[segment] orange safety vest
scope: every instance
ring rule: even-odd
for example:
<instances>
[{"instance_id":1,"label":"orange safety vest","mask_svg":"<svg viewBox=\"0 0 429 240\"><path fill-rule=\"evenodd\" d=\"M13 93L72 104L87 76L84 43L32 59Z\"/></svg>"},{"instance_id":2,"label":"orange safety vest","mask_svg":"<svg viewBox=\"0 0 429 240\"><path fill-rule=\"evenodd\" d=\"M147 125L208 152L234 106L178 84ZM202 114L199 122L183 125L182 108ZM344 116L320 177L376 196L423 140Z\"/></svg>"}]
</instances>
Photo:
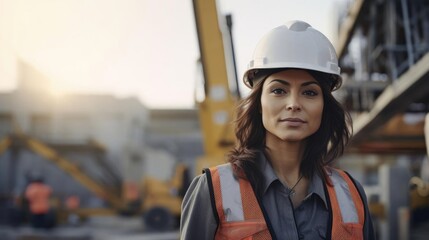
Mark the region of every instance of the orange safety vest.
<instances>
[{"instance_id":1,"label":"orange safety vest","mask_svg":"<svg viewBox=\"0 0 429 240\"><path fill-rule=\"evenodd\" d=\"M255 240L268 240L272 238L260 206L257 199L250 182L241 178L237 179L233 174L232 168L230 164L224 164L205 170L210 174L209 178L212 186L212 201L215 205L219 219L219 223L215 238L217 240L230 240L234 239ZM336 169L331 168L327 169L330 180L332 184L326 184L331 205L332 211L332 220L331 239L346 240L363 239L363 229L365 216L364 211L364 205L357 189L350 177L344 171Z\"/></svg>"},{"instance_id":2,"label":"orange safety vest","mask_svg":"<svg viewBox=\"0 0 429 240\"><path fill-rule=\"evenodd\" d=\"M70 196L69 196L66 200L65 204L67 209L70 210L77 210L79 208L80 204L80 198L78 196L74 195Z\"/></svg>"},{"instance_id":3,"label":"orange safety vest","mask_svg":"<svg viewBox=\"0 0 429 240\"><path fill-rule=\"evenodd\" d=\"M36 214L43 214L48 213L50 207L49 204L50 196L52 191L50 187L45 184L41 183L32 183L28 185L28 186L25 193L26 197L27 198L29 202L29 206L31 213Z\"/></svg>"}]
</instances>

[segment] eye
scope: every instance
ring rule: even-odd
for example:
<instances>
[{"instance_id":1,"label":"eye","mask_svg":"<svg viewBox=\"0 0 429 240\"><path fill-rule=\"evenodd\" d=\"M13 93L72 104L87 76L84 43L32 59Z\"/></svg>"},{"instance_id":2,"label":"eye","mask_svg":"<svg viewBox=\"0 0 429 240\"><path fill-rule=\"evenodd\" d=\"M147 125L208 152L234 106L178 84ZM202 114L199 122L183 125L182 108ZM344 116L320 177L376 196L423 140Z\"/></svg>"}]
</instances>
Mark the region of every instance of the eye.
<instances>
[{"instance_id":1,"label":"eye","mask_svg":"<svg viewBox=\"0 0 429 240\"><path fill-rule=\"evenodd\" d=\"M285 94L286 92L286 91L280 88L277 88L273 89L270 91L276 95Z\"/></svg>"},{"instance_id":2,"label":"eye","mask_svg":"<svg viewBox=\"0 0 429 240\"><path fill-rule=\"evenodd\" d=\"M305 95L310 96L317 96L318 94L318 92L314 90L306 90L302 93Z\"/></svg>"}]
</instances>

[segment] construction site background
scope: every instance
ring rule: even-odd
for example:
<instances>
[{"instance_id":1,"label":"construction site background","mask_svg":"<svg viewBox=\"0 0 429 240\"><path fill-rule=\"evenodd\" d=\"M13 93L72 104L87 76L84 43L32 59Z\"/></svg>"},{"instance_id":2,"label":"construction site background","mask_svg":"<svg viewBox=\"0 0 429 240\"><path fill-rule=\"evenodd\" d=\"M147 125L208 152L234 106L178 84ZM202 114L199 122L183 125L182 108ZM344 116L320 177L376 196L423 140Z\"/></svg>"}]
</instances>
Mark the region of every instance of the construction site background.
<instances>
[{"instance_id":1,"label":"construction site background","mask_svg":"<svg viewBox=\"0 0 429 240\"><path fill-rule=\"evenodd\" d=\"M14 91L0 93L0 235L8 239L24 239L35 237L42 239L124 239L141 236L145 239L177 239L181 200L191 178L200 173L201 167L223 162L223 156L233 143L231 123L235 105L240 98L238 83L234 85L233 62L234 52L231 30L228 34L227 20L219 22L215 1L195 1L194 6L197 29L201 52L199 77L204 83L194 109L149 109L135 98L119 98L108 95L72 94L59 97L44 88L47 77L25 61L18 62L19 85ZM426 239L429 234L429 116L429 2L424 0L356 0L347 2L344 9L338 9L338 40L335 44L342 71L343 87L334 94L353 117L353 137L344 155L335 164L347 171L364 186L378 239ZM25 197L26 188L37 176L52 189L49 199L56 225L43 232L31 227L31 215Z\"/></svg>"}]
</instances>

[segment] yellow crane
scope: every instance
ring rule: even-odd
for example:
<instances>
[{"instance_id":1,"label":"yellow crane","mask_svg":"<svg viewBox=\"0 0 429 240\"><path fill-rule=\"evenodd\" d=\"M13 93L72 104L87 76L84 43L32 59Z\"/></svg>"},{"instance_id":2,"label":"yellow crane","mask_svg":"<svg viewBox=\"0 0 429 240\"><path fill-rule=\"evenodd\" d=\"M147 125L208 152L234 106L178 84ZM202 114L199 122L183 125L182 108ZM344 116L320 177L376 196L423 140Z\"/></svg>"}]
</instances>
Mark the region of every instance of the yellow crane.
<instances>
[{"instance_id":1,"label":"yellow crane","mask_svg":"<svg viewBox=\"0 0 429 240\"><path fill-rule=\"evenodd\" d=\"M223 37L221 29L219 24L218 13L215 0L193 0L195 19L199 43L200 53L200 59L204 82L204 99L198 103L200 122L203 138L205 155L201 157L197 160L196 169L197 173L201 173L201 169L225 162L225 155L231 148L235 141L233 130L232 122L234 118L234 108L240 95L231 93L230 82L228 79L228 71Z\"/></svg>"}]
</instances>

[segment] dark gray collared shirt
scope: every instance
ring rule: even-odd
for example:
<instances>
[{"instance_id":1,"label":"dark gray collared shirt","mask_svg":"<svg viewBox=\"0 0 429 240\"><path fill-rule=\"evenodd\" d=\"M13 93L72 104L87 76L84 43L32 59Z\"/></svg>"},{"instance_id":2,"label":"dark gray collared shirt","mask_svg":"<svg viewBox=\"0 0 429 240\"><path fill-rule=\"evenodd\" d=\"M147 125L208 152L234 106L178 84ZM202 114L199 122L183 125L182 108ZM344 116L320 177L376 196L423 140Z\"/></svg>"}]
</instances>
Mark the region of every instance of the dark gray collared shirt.
<instances>
[{"instance_id":1,"label":"dark gray collared shirt","mask_svg":"<svg viewBox=\"0 0 429 240\"><path fill-rule=\"evenodd\" d=\"M274 231L278 239L326 239L326 235L328 224L329 214L324 191L323 182L318 175L314 175L312 181L310 182L308 194L300 205L294 209L290 196L290 190L282 184L276 175L270 163L261 156L261 169L265 178L264 185L264 191L262 201L269 218Z\"/></svg>"},{"instance_id":2,"label":"dark gray collared shirt","mask_svg":"<svg viewBox=\"0 0 429 240\"><path fill-rule=\"evenodd\" d=\"M329 221L329 213L322 179L316 173L313 177L309 187L309 192L302 203L298 207L294 209L289 196L289 191L279 180L270 164L262 154L259 161L264 178L264 192L262 198L262 202L277 239L289 239L293 240L304 239L326 239L326 235ZM180 231L181 239L214 239L217 227L217 223L214 216L206 175L204 174L195 178L191 184L185 196L182 206L182 213ZM364 233L365 239L374 239L374 235L370 216L366 206L366 216L364 228ZM366 205L366 197L361 186L358 183L358 188L364 199Z\"/></svg>"}]
</instances>

